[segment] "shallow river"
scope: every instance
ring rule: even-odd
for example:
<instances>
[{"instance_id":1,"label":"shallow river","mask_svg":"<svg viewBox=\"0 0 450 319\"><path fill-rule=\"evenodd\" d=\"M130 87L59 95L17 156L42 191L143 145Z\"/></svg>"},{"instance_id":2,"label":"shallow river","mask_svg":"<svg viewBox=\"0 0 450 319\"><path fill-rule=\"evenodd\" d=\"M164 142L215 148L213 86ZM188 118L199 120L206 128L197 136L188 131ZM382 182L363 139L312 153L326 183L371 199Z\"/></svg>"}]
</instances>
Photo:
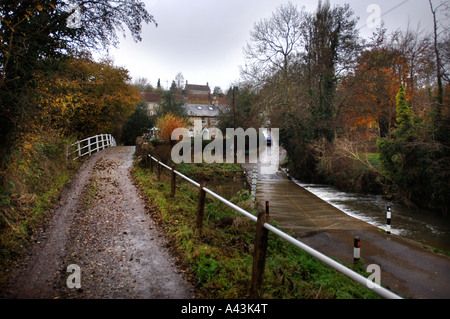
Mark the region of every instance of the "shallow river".
<instances>
[{"instance_id":1,"label":"shallow river","mask_svg":"<svg viewBox=\"0 0 450 319\"><path fill-rule=\"evenodd\" d=\"M396 203L388 202L379 195L365 195L354 193L343 192L329 185L307 184L301 182L294 179L293 183L297 184L297 187L302 187L351 216L359 219L383 229L386 229L386 210L388 203L391 207L392 214L391 221L391 233L402 236L430 246L448 251L450 251L450 217L444 217L440 214L421 210L412 209ZM218 183L210 184L209 187L222 196L229 199L235 195L240 189L250 189L245 177L236 179L222 180ZM294 213L292 223L296 223Z\"/></svg>"},{"instance_id":2,"label":"shallow river","mask_svg":"<svg viewBox=\"0 0 450 319\"><path fill-rule=\"evenodd\" d=\"M298 185L302 187L348 214L349 215L386 230L386 210L388 203L391 207L392 214L391 221L391 232L427 245L445 250L450 252L450 217L444 217L440 214L426 211L409 208L399 204L388 202L378 195L364 195L353 193L343 192L329 185L305 184L296 180L292 180Z\"/></svg>"}]
</instances>

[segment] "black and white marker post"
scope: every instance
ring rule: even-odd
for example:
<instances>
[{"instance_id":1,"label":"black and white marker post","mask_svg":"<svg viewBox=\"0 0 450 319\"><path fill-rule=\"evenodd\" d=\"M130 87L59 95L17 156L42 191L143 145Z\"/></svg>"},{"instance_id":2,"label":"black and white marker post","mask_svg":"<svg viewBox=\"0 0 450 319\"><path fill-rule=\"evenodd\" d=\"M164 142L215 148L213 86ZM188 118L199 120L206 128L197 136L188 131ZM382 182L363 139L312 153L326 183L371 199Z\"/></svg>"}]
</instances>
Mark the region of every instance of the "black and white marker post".
<instances>
[{"instance_id":1,"label":"black and white marker post","mask_svg":"<svg viewBox=\"0 0 450 319\"><path fill-rule=\"evenodd\" d=\"M360 238L357 236L355 236L354 239L354 262L358 262L360 259Z\"/></svg>"},{"instance_id":2,"label":"black and white marker post","mask_svg":"<svg viewBox=\"0 0 450 319\"><path fill-rule=\"evenodd\" d=\"M386 228L387 234L391 234L391 208L389 204L387 207L387 214L386 212L387 218L387 230Z\"/></svg>"}]
</instances>

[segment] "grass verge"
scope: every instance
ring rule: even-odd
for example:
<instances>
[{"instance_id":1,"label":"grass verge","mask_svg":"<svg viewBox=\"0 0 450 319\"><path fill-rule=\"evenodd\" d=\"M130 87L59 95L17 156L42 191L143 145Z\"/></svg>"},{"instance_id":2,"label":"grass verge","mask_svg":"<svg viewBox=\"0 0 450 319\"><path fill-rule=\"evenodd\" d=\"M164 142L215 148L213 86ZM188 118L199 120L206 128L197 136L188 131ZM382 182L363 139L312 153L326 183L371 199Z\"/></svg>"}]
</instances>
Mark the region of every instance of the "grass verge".
<instances>
[{"instance_id":1,"label":"grass verge","mask_svg":"<svg viewBox=\"0 0 450 319\"><path fill-rule=\"evenodd\" d=\"M79 166L79 161L66 161L65 145L70 144L71 141L50 130L37 134L30 134L24 137L23 142L18 142L16 146L4 161L5 170L1 171L0 196L0 285L7 280L8 272L14 264L22 256L25 247L31 243L33 234L40 229L60 196L61 192Z\"/></svg>"},{"instance_id":2,"label":"grass verge","mask_svg":"<svg viewBox=\"0 0 450 319\"><path fill-rule=\"evenodd\" d=\"M199 298L249 298L248 292L251 279L253 245L255 234L255 223L207 195L205 207L205 215L202 234L198 234L195 227L198 192L196 187L177 178L176 198L170 198L170 185L168 173L162 174L161 181L157 181L157 176L148 169L136 165L132 171L136 183L146 201L149 212L158 222L166 234L171 248L178 257L178 262L189 280L195 287ZM271 299L294 298L310 299L315 298L325 299L332 298L347 299L358 298L380 298L376 294L365 287L351 280L270 232L263 288L261 298ZM242 191L232 200L239 206L256 215L256 210L250 209L250 197L247 191ZM205 171L199 174L206 178Z\"/></svg>"}]
</instances>

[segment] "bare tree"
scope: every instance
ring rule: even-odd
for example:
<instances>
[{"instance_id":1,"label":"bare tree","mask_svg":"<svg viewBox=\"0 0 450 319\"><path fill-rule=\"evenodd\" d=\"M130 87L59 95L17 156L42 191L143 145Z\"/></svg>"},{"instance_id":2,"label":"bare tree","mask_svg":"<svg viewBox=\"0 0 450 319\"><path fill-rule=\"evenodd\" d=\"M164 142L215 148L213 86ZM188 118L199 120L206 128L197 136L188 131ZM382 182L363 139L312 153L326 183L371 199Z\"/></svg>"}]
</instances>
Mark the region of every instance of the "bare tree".
<instances>
[{"instance_id":1,"label":"bare tree","mask_svg":"<svg viewBox=\"0 0 450 319\"><path fill-rule=\"evenodd\" d=\"M125 29L129 30L133 39L137 42L141 40L142 25L144 22L157 24L153 16L147 12L144 2L139 0L130 1L126 0L63 0L61 5L64 10L70 11L71 14L77 14L77 22L71 24L75 25L80 32L77 32L78 36L72 40L78 46L89 49L98 49L107 48L110 46L117 46L119 42L117 33L121 31L125 38Z\"/></svg>"},{"instance_id":2,"label":"bare tree","mask_svg":"<svg viewBox=\"0 0 450 319\"><path fill-rule=\"evenodd\" d=\"M444 27L443 30L439 30L437 14L440 9L448 9L449 4L442 0L439 5L433 6L432 0L429 0L430 7L433 18L434 43L434 49L436 61L436 73L438 89L437 98L437 105L438 103L437 114L438 118L440 117L441 109L443 102L443 87L442 80L444 76L444 71L439 48L439 36L444 32L448 31L448 27Z\"/></svg>"},{"instance_id":3,"label":"bare tree","mask_svg":"<svg viewBox=\"0 0 450 319\"><path fill-rule=\"evenodd\" d=\"M175 76L175 80L174 80L178 91L180 92L184 89L185 81L183 74L180 72Z\"/></svg>"},{"instance_id":4,"label":"bare tree","mask_svg":"<svg viewBox=\"0 0 450 319\"><path fill-rule=\"evenodd\" d=\"M153 88L151 84L146 77L139 77L134 80L132 85L140 92L152 92Z\"/></svg>"},{"instance_id":5,"label":"bare tree","mask_svg":"<svg viewBox=\"0 0 450 319\"><path fill-rule=\"evenodd\" d=\"M278 7L269 19L263 19L254 24L254 28L250 33L251 39L244 49L245 58L249 62L242 71L244 78L252 80L250 81L265 79L280 71L286 79L291 60L301 47L301 28L304 13L299 11L296 6L289 2L288 4Z\"/></svg>"},{"instance_id":6,"label":"bare tree","mask_svg":"<svg viewBox=\"0 0 450 319\"><path fill-rule=\"evenodd\" d=\"M393 34L389 47L394 51L398 52L400 60L405 59L407 69L404 75L405 79L401 77L404 65L403 63L398 63L397 66L400 79L400 82L407 83L407 89L411 97L410 104L412 108L415 104L415 98L416 88L429 86L429 71L432 67L433 63L432 58L432 44L428 36L424 35L424 31L420 29L420 25L417 26L416 30L413 30L408 26L405 32L398 31Z\"/></svg>"}]
</instances>

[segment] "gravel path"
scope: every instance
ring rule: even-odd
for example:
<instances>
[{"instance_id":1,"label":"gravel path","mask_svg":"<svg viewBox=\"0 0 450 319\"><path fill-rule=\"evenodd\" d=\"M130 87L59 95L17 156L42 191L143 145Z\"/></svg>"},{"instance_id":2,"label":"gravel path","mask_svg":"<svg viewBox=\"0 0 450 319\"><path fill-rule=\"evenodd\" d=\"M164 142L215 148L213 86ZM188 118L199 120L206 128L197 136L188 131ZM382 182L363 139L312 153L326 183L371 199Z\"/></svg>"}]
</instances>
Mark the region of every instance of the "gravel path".
<instances>
[{"instance_id":1,"label":"gravel path","mask_svg":"<svg viewBox=\"0 0 450 319\"><path fill-rule=\"evenodd\" d=\"M83 164L72 183L63 196L62 203L54 212L52 219L42 233L35 239L36 243L11 277L11 284L0 293L0 297L7 298L142 298L170 298L174 299L194 297L193 289L184 279L168 249L163 235L159 231L156 224L145 211L145 206L132 182L130 175L134 151L134 147L124 147L120 146L107 149L95 154ZM70 264L79 266L81 288L68 288L67 277L72 284L75 273L66 271Z\"/></svg>"}]
</instances>

